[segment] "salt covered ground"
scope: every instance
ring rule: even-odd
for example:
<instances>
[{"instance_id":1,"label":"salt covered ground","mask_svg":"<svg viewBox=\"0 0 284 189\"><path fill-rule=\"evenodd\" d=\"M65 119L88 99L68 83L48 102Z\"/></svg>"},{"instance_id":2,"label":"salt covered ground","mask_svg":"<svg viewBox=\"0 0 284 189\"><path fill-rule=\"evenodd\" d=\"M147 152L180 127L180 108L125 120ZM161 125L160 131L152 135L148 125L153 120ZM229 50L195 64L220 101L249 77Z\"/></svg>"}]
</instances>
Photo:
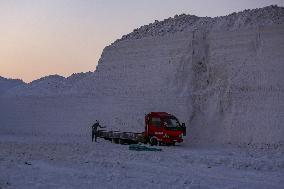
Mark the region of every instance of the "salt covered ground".
<instances>
[{"instance_id":1,"label":"salt covered ground","mask_svg":"<svg viewBox=\"0 0 284 189\"><path fill-rule=\"evenodd\" d=\"M90 137L68 136L47 136L1 135L0 140L0 188L28 188L69 188L178 188L254 188L261 189L271 188L278 189L283 188L284 182L284 152L283 147L269 146L263 146L263 148L228 146L216 147L188 145L185 143L175 147L162 146L162 152L145 152L129 151L127 145L123 145L113 144L107 141L99 140L99 143L90 143Z\"/></svg>"}]
</instances>

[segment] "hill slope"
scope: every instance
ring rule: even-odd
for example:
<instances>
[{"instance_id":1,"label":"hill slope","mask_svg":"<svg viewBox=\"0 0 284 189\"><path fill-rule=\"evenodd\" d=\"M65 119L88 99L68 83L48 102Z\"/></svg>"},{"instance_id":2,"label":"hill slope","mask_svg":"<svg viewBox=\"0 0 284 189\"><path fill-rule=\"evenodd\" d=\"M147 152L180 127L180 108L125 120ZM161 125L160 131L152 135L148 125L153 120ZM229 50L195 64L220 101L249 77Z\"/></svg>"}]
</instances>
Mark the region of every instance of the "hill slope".
<instances>
[{"instance_id":1,"label":"hill slope","mask_svg":"<svg viewBox=\"0 0 284 189\"><path fill-rule=\"evenodd\" d=\"M7 91L15 87L25 85L25 84L22 80L16 79L8 79L0 76L0 97L3 94Z\"/></svg>"}]
</instances>

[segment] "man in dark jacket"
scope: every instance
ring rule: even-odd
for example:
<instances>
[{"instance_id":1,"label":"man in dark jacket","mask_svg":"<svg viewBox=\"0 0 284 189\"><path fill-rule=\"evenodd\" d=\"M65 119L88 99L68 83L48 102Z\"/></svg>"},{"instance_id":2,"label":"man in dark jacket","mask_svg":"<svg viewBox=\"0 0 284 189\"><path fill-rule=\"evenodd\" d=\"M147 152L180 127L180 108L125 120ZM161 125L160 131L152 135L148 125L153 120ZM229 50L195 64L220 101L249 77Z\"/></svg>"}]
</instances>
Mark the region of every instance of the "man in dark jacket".
<instances>
[{"instance_id":1,"label":"man in dark jacket","mask_svg":"<svg viewBox=\"0 0 284 189\"><path fill-rule=\"evenodd\" d=\"M92 126L92 143L95 137L95 142L97 142L98 132L98 127L101 128L106 128L102 126L101 126L98 121L97 119L96 121Z\"/></svg>"}]
</instances>

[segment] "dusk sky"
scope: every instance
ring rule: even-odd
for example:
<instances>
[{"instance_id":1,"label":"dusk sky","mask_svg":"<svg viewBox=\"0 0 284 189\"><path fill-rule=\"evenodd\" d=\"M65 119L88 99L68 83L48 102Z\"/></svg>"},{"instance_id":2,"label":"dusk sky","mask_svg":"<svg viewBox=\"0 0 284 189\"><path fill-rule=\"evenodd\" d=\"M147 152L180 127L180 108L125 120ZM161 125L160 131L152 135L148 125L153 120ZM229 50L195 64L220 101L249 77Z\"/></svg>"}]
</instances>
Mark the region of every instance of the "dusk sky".
<instances>
[{"instance_id":1,"label":"dusk sky","mask_svg":"<svg viewBox=\"0 0 284 189\"><path fill-rule=\"evenodd\" d=\"M102 51L105 46L136 28L150 23L156 20L161 20L182 13L191 14L199 16L208 16L212 17L225 15L242 10L262 7L273 4L283 6L283 0L139 0L33 0L0 0L0 76L11 78L20 78L27 82L34 80L47 75L56 74L64 76L68 76L74 73L90 71L94 71Z\"/></svg>"}]
</instances>

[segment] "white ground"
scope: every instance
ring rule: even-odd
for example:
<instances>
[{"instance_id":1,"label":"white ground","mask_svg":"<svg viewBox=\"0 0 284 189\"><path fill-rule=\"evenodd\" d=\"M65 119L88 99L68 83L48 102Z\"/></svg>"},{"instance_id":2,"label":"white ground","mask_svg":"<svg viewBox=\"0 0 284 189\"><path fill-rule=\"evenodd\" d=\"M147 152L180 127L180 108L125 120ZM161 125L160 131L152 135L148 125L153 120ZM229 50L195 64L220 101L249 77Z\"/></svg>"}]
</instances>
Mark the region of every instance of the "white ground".
<instances>
[{"instance_id":1,"label":"white ground","mask_svg":"<svg viewBox=\"0 0 284 189\"><path fill-rule=\"evenodd\" d=\"M163 152L145 152L129 151L127 145L123 145L113 144L107 141L99 140L99 143L90 143L89 138L76 136L49 136L1 135L0 140L0 188L24 188L28 189L35 188L121 188L219 188L252 188L261 189L276 188L282 189L284 184L284 150L279 147L275 149L271 146L266 146L257 150L252 147L233 147L231 146L213 147L192 146L184 144L174 147L162 146Z\"/></svg>"}]
</instances>

